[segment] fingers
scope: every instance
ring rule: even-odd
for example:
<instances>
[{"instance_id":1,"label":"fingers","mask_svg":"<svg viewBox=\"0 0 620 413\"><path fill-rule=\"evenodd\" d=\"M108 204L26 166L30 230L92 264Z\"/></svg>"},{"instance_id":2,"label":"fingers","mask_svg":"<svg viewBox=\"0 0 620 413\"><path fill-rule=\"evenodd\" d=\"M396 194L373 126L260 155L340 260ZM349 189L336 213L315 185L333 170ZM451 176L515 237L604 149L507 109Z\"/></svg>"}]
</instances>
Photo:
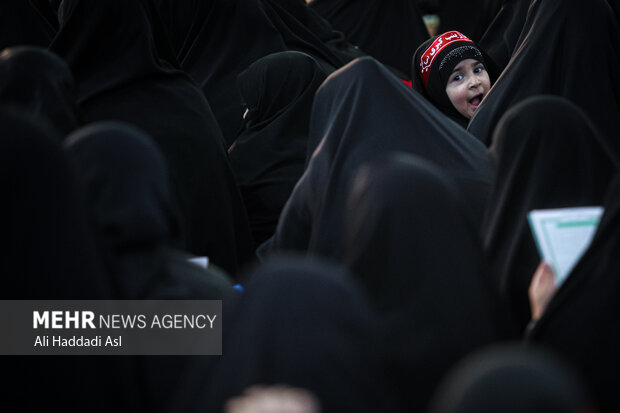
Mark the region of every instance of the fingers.
<instances>
[{"instance_id":1,"label":"fingers","mask_svg":"<svg viewBox=\"0 0 620 413\"><path fill-rule=\"evenodd\" d=\"M538 267L532 279L529 289L529 295L532 314L532 320L538 320L542 315L547 305L555 293L557 288L553 271L551 267L546 262L541 262Z\"/></svg>"}]
</instances>

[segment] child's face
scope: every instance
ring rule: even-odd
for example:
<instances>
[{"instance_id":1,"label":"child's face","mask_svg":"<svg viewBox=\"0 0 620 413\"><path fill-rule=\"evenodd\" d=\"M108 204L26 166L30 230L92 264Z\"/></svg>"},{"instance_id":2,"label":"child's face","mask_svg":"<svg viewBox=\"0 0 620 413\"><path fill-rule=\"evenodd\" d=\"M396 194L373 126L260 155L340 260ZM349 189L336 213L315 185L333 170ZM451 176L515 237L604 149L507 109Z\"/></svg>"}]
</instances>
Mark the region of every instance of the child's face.
<instances>
[{"instance_id":1,"label":"child's face","mask_svg":"<svg viewBox=\"0 0 620 413\"><path fill-rule=\"evenodd\" d=\"M462 61L455 67L446 86L446 92L450 100L459 113L465 117L470 119L490 89L490 79L484 65L478 61L470 58Z\"/></svg>"}]
</instances>

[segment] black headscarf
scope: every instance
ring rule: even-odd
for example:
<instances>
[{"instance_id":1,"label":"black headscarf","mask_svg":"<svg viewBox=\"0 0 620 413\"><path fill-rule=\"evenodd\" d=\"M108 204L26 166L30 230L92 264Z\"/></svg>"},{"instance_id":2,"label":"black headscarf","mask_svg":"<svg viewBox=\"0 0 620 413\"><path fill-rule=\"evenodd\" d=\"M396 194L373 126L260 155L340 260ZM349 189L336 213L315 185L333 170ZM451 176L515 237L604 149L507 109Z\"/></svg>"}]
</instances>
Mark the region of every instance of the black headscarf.
<instances>
[{"instance_id":1,"label":"black headscarf","mask_svg":"<svg viewBox=\"0 0 620 413\"><path fill-rule=\"evenodd\" d=\"M211 104L227 143L232 144L242 124L243 104L236 87L236 76L256 60L272 53L290 50L300 51L312 55L327 71L339 67L353 58L347 53L339 53L323 41L284 7L274 0L241 0L185 1L157 0L160 10L170 10L173 17L168 17L168 25L176 46L182 48L176 50L182 68L196 80Z\"/></svg>"},{"instance_id":2,"label":"black headscarf","mask_svg":"<svg viewBox=\"0 0 620 413\"><path fill-rule=\"evenodd\" d=\"M489 146L494 128L502 115L515 104L528 97L541 94L549 94L565 97L583 109L616 151L620 155L620 141L617 134L620 129L620 69L620 25L606 0L592 0L586 8L580 0L535 0L531 4L524 27L511 60L470 121L468 130ZM584 39L590 39L584 47L578 47Z\"/></svg>"},{"instance_id":3,"label":"black headscarf","mask_svg":"<svg viewBox=\"0 0 620 413\"><path fill-rule=\"evenodd\" d=\"M478 233L466 215L456 187L432 164L412 155L394 154L361 167L353 184L347 214L347 239L345 261L350 270L356 274L373 298L382 316L381 328L382 344L393 383L412 411L423 411L435 387L446 372L458 361L470 352L495 340L496 336L490 292L484 274L483 255Z\"/></svg>"},{"instance_id":4,"label":"black headscarf","mask_svg":"<svg viewBox=\"0 0 620 413\"><path fill-rule=\"evenodd\" d=\"M3 193L2 212L2 238L0 266L3 299L104 299L108 291L93 238L82 209L74 176L74 172L60 146L60 139L48 125L28 118L15 110L3 106L0 111L3 131L0 135L2 161L0 161Z\"/></svg>"},{"instance_id":5,"label":"black headscarf","mask_svg":"<svg viewBox=\"0 0 620 413\"><path fill-rule=\"evenodd\" d=\"M187 261L188 256L170 247L171 239L178 235L179 222L172 205L171 188L164 158L146 135L133 127L119 123L107 122L90 125L67 137L66 146L78 170L81 190L88 202L91 222L96 230L107 273L115 289L115 299L220 300L228 297L233 291L231 282L219 273L202 269ZM178 411L180 402L186 399L187 385L185 379L195 369L207 371L208 357L164 357L129 357L139 368L134 386L145 396L142 409L152 411Z\"/></svg>"},{"instance_id":6,"label":"black headscarf","mask_svg":"<svg viewBox=\"0 0 620 413\"><path fill-rule=\"evenodd\" d=\"M151 0L112 0L108 1L64 0L60 9L61 29L50 47L67 60L75 76L84 122L104 120L122 120L138 126L154 140L167 160L175 192L183 217L187 250L195 254L209 256L212 262L233 274L252 257L252 241L244 208L229 165L218 126L203 95L183 72L175 68L175 59Z\"/></svg>"},{"instance_id":7,"label":"black headscarf","mask_svg":"<svg viewBox=\"0 0 620 413\"><path fill-rule=\"evenodd\" d=\"M287 42L289 49L303 51L309 47L302 44L309 43L318 51L308 50L307 53L313 55L320 61L324 61L337 68L355 58L367 55L357 47L351 44L342 32L334 29L330 23L314 10L309 8L303 0L262 0L266 6L272 7L271 19ZM294 34L293 41L287 39L292 37L290 33ZM320 43L315 42L317 37Z\"/></svg>"},{"instance_id":8,"label":"black headscarf","mask_svg":"<svg viewBox=\"0 0 620 413\"><path fill-rule=\"evenodd\" d=\"M280 6L282 10L291 15L313 33L333 51L339 55L344 55L347 61L359 57L367 55L358 48L359 47L352 45L342 32L334 29L331 24L316 11L312 8L308 7L305 0L272 0L272 2Z\"/></svg>"},{"instance_id":9,"label":"black headscarf","mask_svg":"<svg viewBox=\"0 0 620 413\"><path fill-rule=\"evenodd\" d=\"M64 61L52 52L42 48L21 46L5 49L0 55L0 101L19 106L32 116L45 119L53 125L63 138L78 127L78 109L75 94L75 84L71 71Z\"/></svg>"},{"instance_id":10,"label":"black headscarf","mask_svg":"<svg viewBox=\"0 0 620 413\"><path fill-rule=\"evenodd\" d=\"M59 12L60 29L49 48L67 61L78 83L78 97L81 104L111 89L120 87L147 77L171 75L182 76L182 72L177 70L178 64L164 32L157 30L157 16L149 5L151 0L133 0L126 2L115 0L103 3L90 0L63 0Z\"/></svg>"},{"instance_id":11,"label":"black headscarf","mask_svg":"<svg viewBox=\"0 0 620 413\"><path fill-rule=\"evenodd\" d=\"M534 209L540 209L600 205L614 171L611 150L606 147L602 138L584 113L572 103L558 97L542 96L527 99L507 112L498 126L490 152L491 157L497 167L497 178L488 204L483 227L483 240L493 286L512 317L513 337L520 337L531 316L528 298L528 288L532 277L541 258L536 249L535 243L527 222L527 213Z\"/></svg>"},{"instance_id":12,"label":"black headscarf","mask_svg":"<svg viewBox=\"0 0 620 413\"><path fill-rule=\"evenodd\" d=\"M461 195L467 200L466 210L474 225L480 225L482 212L492 180L492 172L484 147L460 127L449 120L420 95L414 92L380 63L371 58L360 58L331 75L318 90L314 101L310 128L308 154L313 154L303 175L294 190L282 213L272 245L274 249L309 251L338 259L342 257L345 207L348 188L352 178L363 163L389 152L404 152L417 155L434 163L445 171L446 175L457 180Z\"/></svg>"},{"instance_id":13,"label":"black headscarf","mask_svg":"<svg viewBox=\"0 0 620 413\"><path fill-rule=\"evenodd\" d=\"M33 0L3 0L0 4L0 50L8 47L25 45L30 46L34 46L47 47L55 34L56 30L44 14L40 12L38 7L32 4Z\"/></svg>"},{"instance_id":14,"label":"black headscarf","mask_svg":"<svg viewBox=\"0 0 620 413\"><path fill-rule=\"evenodd\" d=\"M238 85L243 99L248 109L245 119L246 128L242 131L229 151L232 168L244 200L256 244L260 244L274 233L280 213L298 179L303 173L306 154L310 114L315 92L327 76L312 57L300 52L281 52L259 59L238 76Z\"/></svg>"},{"instance_id":15,"label":"black headscarf","mask_svg":"<svg viewBox=\"0 0 620 413\"><path fill-rule=\"evenodd\" d=\"M38 120L27 117L15 109L2 106L0 110L2 129L0 136L0 184L3 194L0 210L2 230L0 234L0 298L4 300L96 300L112 298L79 195L74 171L60 145L60 139L52 128ZM131 406L129 398L123 399L125 379L131 377L128 370L119 368L122 360L96 357L56 356L2 356L0 360L3 372L0 381L5 405L27 411L58 410L87 405L97 399L95 411L107 411L119 406Z\"/></svg>"},{"instance_id":16,"label":"black headscarf","mask_svg":"<svg viewBox=\"0 0 620 413\"><path fill-rule=\"evenodd\" d=\"M587 403L585 386L576 372L562 359L551 352L534 347L528 348L514 344L486 349L475 354L464 361L448 375L435 395L433 404L429 413L553 413L575 413L591 411Z\"/></svg>"},{"instance_id":17,"label":"black headscarf","mask_svg":"<svg viewBox=\"0 0 620 413\"><path fill-rule=\"evenodd\" d=\"M470 38L475 42L479 41L498 12L501 5L501 0L469 0L465 1L459 0L440 0L438 14L440 22L439 32L456 30L464 34Z\"/></svg>"},{"instance_id":18,"label":"black headscarf","mask_svg":"<svg viewBox=\"0 0 620 413\"><path fill-rule=\"evenodd\" d=\"M486 66L484 55L478 46L460 32L450 31L431 38L420 45L413 55L411 70L412 74L412 87L428 99L447 116L464 127L467 127L469 120L457 111L446 93L446 88L454 68L460 61L471 58L477 60ZM495 77L489 72L491 80Z\"/></svg>"},{"instance_id":19,"label":"black headscarf","mask_svg":"<svg viewBox=\"0 0 620 413\"><path fill-rule=\"evenodd\" d=\"M409 75L411 57L418 46L429 37L426 27L414 0L394 0L386 1L364 0L313 0L308 6L317 12L330 22L336 30L341 30L350 41L358 46L365 52L387 65L397 69L405 79Z\"/></svg>"},{"instance_id":20,"label":"black headscarf","mask_svg":"<svg viewBox=\"0 0 620 413\"><path fill-rule=\"evenodd\" d=\"M221 299L225 292L226 282L192 264L182 265L186 260L179 254L171 251L172 240L180 235L180 222L172 202L172 194L165 160L147 136L137 129L120 123L106 122L87 127L69 136L66 145L79 173L81 189L87 199L92 223L97 232L108 275L112 278L119 298L128 299L190 299Z\"/></svg>"},{"instance_id":21,"label":"black headscarf","mask_svg":"<svg viewBox=\"0 0 620 413\"><path fill-rule=\"evenodd\" d=\"M488 54L489 60L493 62L497 68L499 74L506 67L512 55L526 20L528 10L532 0L504 0L497 14L485 32L479 42L480 47Z\"/></svg>"},{"instance_id":22,"label":"black headscarf","mask_svg":"<svg viewBox=\"0 0 620 413\"><path fill-rule=\"evenodd\" d=\"M320 261L288 258L266 263L251 273L244 291L232 310L227 312L227 325L223 342L224 354L219 360L210 388L198 397L205 404L202 411L221 412L225 400L242 393L245 388L255 384L284 384L308 389L319 398L323 412L366 412L393 411L393 396L385 384L382 367L377 349L378 339L375 318L361 292L341 268Z\"/></svg>"},{"instance_id":23,"label":"black headscarf","mask_svg":"<svg viewBox=\"0 0 620 413\"><path fill-rule=\"evenodd\" d=\"M620 383L617 366L620 365L620 313L617 306L620 301L620 284L618 262L617 258L620 253L620 174L616 176L601 205L605 211L591 244L549 303L545 311L529 335L529 340L534 343L543 345L561 354L573 363L584 377L602 412L617 412L620 405L618 390Z\"/></svg>"}]
</instances>

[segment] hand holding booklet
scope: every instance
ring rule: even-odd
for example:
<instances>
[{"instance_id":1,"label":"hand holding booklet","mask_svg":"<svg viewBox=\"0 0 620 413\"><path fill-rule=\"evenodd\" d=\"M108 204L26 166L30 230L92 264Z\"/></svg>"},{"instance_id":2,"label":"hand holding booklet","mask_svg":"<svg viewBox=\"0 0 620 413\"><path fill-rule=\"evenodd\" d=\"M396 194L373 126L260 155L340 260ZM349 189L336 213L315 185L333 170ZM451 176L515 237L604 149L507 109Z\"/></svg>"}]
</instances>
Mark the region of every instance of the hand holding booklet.
<instances>
[{"instance_id":1,"label":"hand holding booklet","mask_svg":"<svg viewBox=\"0 0 620 413\"><path fill-rule=\"evenodd\" d=\"M562 208L558 209L536 210L528 212L528 221L541 257L546 262L554 269L556 286L562 284L591 243L603 213L603 207L596 206L592 207Z\"/></svg>"}]
</instances>

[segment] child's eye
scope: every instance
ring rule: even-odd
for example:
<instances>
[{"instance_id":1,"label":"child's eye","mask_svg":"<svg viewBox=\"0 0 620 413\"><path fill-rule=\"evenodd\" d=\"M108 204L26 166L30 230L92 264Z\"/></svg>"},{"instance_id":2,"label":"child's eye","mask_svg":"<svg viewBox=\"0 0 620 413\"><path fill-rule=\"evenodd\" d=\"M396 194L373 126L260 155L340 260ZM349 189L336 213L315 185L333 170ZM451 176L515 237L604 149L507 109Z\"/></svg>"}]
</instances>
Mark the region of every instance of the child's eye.
<instances>
[{"instance_id":1,"label":"child's eye","mask_svg":"<svg viewBox=\"0 0 620 413\"><path fill-rule=\"evenodd\" d=\"M458 74L453 77L453 81L461 81L459 80L463 79L463 75L459 74Z\"/></svg>"},{"instance_id":2,"label":"child's eye","mask_svg":"<svg viewBox=\"0 0 620 413\"><path fill-rule=\"evenodd\" d=\"M482 73L480 72L484 71L484 67L481 65L479 66L474 69L474 73Z\"/></svg>"}]
</instances>

